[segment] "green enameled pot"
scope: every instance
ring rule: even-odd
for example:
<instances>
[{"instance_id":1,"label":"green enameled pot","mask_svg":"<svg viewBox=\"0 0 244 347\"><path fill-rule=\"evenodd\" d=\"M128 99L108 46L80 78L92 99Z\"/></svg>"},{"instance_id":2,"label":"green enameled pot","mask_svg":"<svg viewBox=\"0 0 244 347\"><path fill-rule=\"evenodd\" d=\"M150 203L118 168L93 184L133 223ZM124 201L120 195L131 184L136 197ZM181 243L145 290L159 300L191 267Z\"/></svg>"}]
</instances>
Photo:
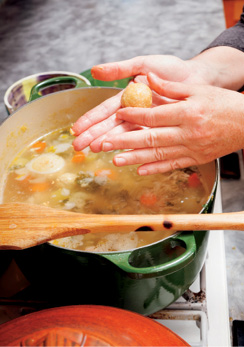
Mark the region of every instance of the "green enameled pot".
<instances>
[{"instance_id":1,"label":"green enameled pot","mask_svg":"<svg viewBox=\"0 0 244 347\"><path fill-rule=\"evenodd\" d=\"M150 314L166 307L182 295L192 284L201 270L206 255L209 231L189 231L169 235L164 239L148 246L120 252L100 253L92 253L62 248L48 243L21 251L14 251L14 258L22 272L38 293L40 299L46 299L54 305L89 304L109 305L134 311L143 314ZM76 121L80 116L106 99L118 93L119 89L106 87L89 87L62 91L51 94L31 102L13 113L0 127L1 144L0 149L0 187L3 188L7 169L16 154L39 137L58 128L65 127ZM213 206L218 176L218 163L214 161L201 167L202 173L206 178L210 197L200 213L211 213Z\"/></svg>"}]
</instances>

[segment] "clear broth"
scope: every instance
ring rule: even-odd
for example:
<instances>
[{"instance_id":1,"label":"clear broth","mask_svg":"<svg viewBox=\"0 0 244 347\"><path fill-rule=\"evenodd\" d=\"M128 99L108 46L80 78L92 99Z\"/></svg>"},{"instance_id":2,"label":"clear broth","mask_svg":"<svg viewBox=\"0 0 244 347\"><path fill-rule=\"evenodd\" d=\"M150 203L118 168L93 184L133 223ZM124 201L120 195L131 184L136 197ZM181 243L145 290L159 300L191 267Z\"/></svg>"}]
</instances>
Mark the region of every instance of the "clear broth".
<instances>
[{"instance_id":1,"label":"clear broth","mask_svg":"<svg viewBox=\"0 0 244 347\"><path fill-rule=\"evenodd\" d=\"M58 209L69 210L75 212L95 214L152 214L183 213L199 213L207 200L209 192L205 190L206 185L197 166L161 174L140 177L137 173L137 166L115 167L112 162L114 154L119 152L99 153L92 153L88 147L81 152L75 152L72 145L74 138L67 128L54 131L38 139L16 156L9 168L3 195L3 202L23 202L43 205ZM127 234L121 233L112 234L106 233L97 235L91 234L55 240L53 243L62 247L99 252L121 251L139 247L158 241L162 238L162 232L132 232ZM163 238L167 235L163 231Z\"/></svg>"}]
</instances>

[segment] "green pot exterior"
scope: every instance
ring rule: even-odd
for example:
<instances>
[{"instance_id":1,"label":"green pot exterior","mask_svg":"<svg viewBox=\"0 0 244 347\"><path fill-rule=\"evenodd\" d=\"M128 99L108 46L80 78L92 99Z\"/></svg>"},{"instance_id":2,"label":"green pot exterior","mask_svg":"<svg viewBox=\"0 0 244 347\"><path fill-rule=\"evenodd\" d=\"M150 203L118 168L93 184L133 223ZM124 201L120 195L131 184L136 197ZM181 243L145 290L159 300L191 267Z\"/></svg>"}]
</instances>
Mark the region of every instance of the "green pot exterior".
<instances>
[{"instance_id":1,"label":"green pot exterior","mask_svg":"<svg viewBox=\"0 0 244 347\"><path fill-rule=\"evenodd\" d=\"M112 306L130 310L146 315L153 313L166 307L176 300L188 289L198 276L206 257L209 231L193 231L191 232L183 232L179 235L136 250L107 254L91 253L70 250L54 246L48 243L25 250L16 251L15 259L23 273L32 284L38 293L38 297L48 301L55 305L94 304ZM172 272L170 268L177 257L181 257L184 248L180 246L179 239L190 240L195 246L195 257L186 265L182 262ZM208 202L204 207L203 214L212 212L215 196L215 188ZM169 268L153 272L152 269L158 269L159 264L169 263ZM127 271L128 261L137 271ZM146 272L147 266L150 271Z\"/></svg>"},{"instance_id":2,"label":"green pot exterior","mask_svg":"<svg viewBox=\"0 0 244 347\"><path fill-rule=\"evenodd\" d=\"M175 272L165 275L156 275L149 278L145 275L138 278L122 270L109 260L100 255L96 254L81 252L75 252L68 250L56 248L46 244L22 251L18 251L16 261L24 274L31 283L34 284L42 299L46 300L58 305L87 304L98 304L118 307L134 311L143 314L150 314L164 308L179 298L190 286L194 281L198 274L204 262L209 231L204 231L198 241L198 252L194 260L187 266ZM170 241L157 243L154 248L156 253L158 247L162 247L164 242L165 249L170 246ZM153 259L153 252L149 254Z\"/></svg>"}]
</instances>

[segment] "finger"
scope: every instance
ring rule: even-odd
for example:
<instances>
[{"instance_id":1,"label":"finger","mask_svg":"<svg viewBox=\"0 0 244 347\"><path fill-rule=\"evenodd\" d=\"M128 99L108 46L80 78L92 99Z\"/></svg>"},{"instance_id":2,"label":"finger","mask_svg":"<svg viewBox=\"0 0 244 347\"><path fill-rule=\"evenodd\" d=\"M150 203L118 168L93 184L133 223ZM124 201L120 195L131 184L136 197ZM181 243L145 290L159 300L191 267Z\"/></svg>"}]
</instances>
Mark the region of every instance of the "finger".
<instances>
[{"instance_id":1,"label":"finger","mask_svg":"<svg viewBox=\"0 0 244 347\"><path fill-rule=\"evenodd\" d=\"M89 129L85 131L76 138L73 142L73 146L76 151L79 151L85 148L91 144L94 140L107 132L117 126L123 122L122 120L117 119L115 115L112 116L97 124L96 124Z\"/></svg>"},{"instance_id":2,"label":"finger","mask_svg":"<svg viewBox=\"0 0 244 347\"><path fill-rule=\"evenodd\" d=\"M112 130L101 136L95 140L90 144L90 148L93 152L97 153L101 151L102 151L102 143L106 140L107 136L112 135L116 135L131 131L138 130L139 130L142 128L136 124L134 124L125 122L121 124L112 129Z\"/></svg>"},{"instance_id":3,"label":"finger","mask_svg":"<svg viewBox=\"0 0 244 347\"><path fill-rule=\"evenodd\" d=\"M76 136L80 134L95 124L99 123L113 114L121 107L121 100L122 90L121 92L110 98L106 100L94 108L88 111L75 122L72 128L72 130Z\"/></svg>"},{"instance_id":4,"label":"finger","mask_svg":"<svg viewBox=\"0 0 244 347\"><path fill-rule=\"evenodd\" d=\"M147 76L143 75L138 75L134 78L134 82L137 83L143 83L149 86L148 79L147 81Z\"/></svg>"},{"instance_id":5,"label":"finger","mask_svg":"<svg viewBox=\"0 0 244 347\"><path fill-rule=\"evenodd\" d=\"M110 81L131 77L142 73L143 75L143 69L144 59L146 59L142 56L140 56L131 59L118 62L115 62L103 64L92 67L91 72L93 78L100 80L106 81Z\"/></svg>"},{"instance_id":6,"label":"finger","mask_svg":"<svg viewBox=\"0 0 244 347\"><path fill-rule=\"evenodd\" d=\"M129 107L119 110L116 114L116 118L133 123L139 124L143 126L150 127L178 126L182 124L184 120L183 116L185 113L183 109L185 105L178 103L172 103L150 108L143 108Z\"/></svg>"},{"instance_id":7,"label":"finger","mask_svg":"<svg viewBox=\"0 0 244 347\"><path fill-rule=\"evenodd\" d=\"M154 162L143 165L138 168L137 171L139 175L144 176L154 174L163 173L176 170L177 169L186 168L190 166L196 165L196 161L193 158L189 157L184 157L182 158L164 161Z\"/></svg>"},{"instance_id":8,"label":"finger","mask_svg":"<svg viewBox=\"0 0 244 347\"><path fill-rule=\"evenodd\" d=\"M103 142L102 146L102 150L105 152L118 149L132 149L147 148L160 147L165 146L165 147L178 145L183 144L184 146L184 140L181 129L178 127L164 127L162 128L158 128L148 129L126 133L119 135L114 136L110 136Z\"/></svg>"},{"instance_id":9,"label":"finger","mask_svg":"<svg viewBox=\"0 0 244 347\"><path fill-rule=\"evenodd\" d=\"M152 91L152 107L154 107L160 105L169 104L173 103L178 102L178 100L174 100L174 99L167 98L164 96L162 96L157 93L153 90Z\"/></svg>"},{"instance_id":10,"label":"finger","mask_svg":"<svg viewBox=\"0 0 244 347\"><path fill-rule=\"evenodd\" d=\"M154 74L149 72L147 76L150 88L154 90L159 94L171 99L180 100L186 99L187 98L193 94L194 90L192 85L185 84L180 82L173 82L164 80L158 77ZM196 88L196 86L193 87Z\"/></svg>"},{"instance_id":11,"label":"finger","mask_svg":"<svg viewBox=\"0 0 244 347\"><path fill-rule=\"evenodd\" d=\"M132 150L120 153L114 156L113 162L117 166L133 165L140 164L150 163L158 161L167 160L177 159L185 156L190 154L188 149L184 146L180 145L181 146L167 147L147 148Z\"/></svg>"},{"instance_id":12,"label":"finger","mask_svg":"<svg viewBox=\"0 0 244 347\"><path fill-rule=\"evenodd\" d=\"M172 103L176 102L176 100L170 99L160 95L153 90L152 91L152 107L156 107L154 106L165 104ZM135 83L143 83L149 86L149 83L146 76L142 75L139 75L135 77L134 80Z\"/></svg>"}]
</instances>

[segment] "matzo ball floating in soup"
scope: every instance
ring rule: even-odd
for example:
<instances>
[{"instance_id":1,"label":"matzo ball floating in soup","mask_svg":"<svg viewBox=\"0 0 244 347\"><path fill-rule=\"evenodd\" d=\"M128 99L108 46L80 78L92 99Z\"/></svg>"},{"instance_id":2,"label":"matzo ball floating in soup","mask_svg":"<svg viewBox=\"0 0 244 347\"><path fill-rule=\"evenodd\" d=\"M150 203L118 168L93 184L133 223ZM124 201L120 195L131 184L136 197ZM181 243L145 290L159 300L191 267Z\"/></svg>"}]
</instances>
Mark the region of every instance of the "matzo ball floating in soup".
<instances>
[{"instance_id":1,"label":"matzo ball floating in soup","mask_svg":"<svg viewBox=\"0 0 244 347\"><path fill-rule=\"evenodd\" d=\"M74 138L66 128L57 130L42 137L18 154L8 169L3 195L3 203L16 202L23 202L48 206L53 208L91 214L155 214L178 213L199 213L206 202L209 194L204 178L197 167L176 170L166 173L140 177L137 173L137 166L115 167L112 162L115 152L99 153L94 153L88 148L78 152L74 151L72 144ZM89 234L56 240L53 243L63 247L73 248L86 251L101 252L119 251L143 246L158 241L162 238L162 233L154 231L140 232L131 232L126 234L120 233L113 234L109 233Z\"/></svg>"},{"instance_id":2,"label":"matzo ball floating in soup","mask_svg":"<svg viewBox=\"0 0 244 347\"><path fill-rule=\"evenodd\" d=\"M150 88L146 85L143 83L130 83L125 89L122 95L121 99L121 103L122 107L135 107L150 108L152 104L152 92Z\"/></svg>"}]
</instances>

